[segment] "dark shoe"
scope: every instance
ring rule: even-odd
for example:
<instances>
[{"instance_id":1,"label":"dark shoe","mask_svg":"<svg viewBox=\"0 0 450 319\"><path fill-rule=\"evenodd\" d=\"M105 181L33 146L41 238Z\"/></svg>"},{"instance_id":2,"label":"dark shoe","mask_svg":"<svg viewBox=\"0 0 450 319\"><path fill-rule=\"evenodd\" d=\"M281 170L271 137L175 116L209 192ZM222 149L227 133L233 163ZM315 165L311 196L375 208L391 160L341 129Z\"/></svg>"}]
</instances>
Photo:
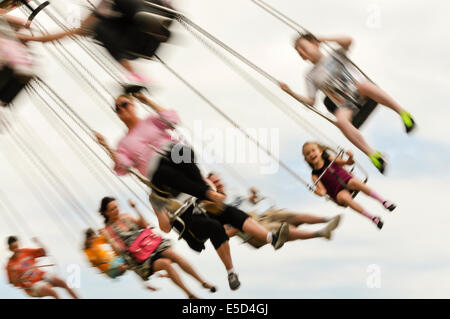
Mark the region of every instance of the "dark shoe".
<instances>
[{"instance_id":1,"label":"dark shoe","mask_svg":"<svg viewBox=\"0 0 450 319\"><path fill-rule=\"evenodd\" d=\"M383 204L384 207L388 210L392 212L396 207L397 206L393 203L389 203L391 204L388 206L386 206L386 203L388 203L388 201L384 201Z\"/></svg>"},{"instance_id":2,"label":"dark shoe","mask_svg":"<svg viewBox=\"0 0 450 319\"><path fill-rule=\"evenodd\" d=\"M215 286L209 285L209 284L205 282L206 283L202 283L202 287L206 289L209 289L210 292L215 293L217 290Z\"/></svg>"},{"instance_id":3,"label":"dark shoe","mask_svg":"<svg viewBox=\"0 0 450 319\"><path fill-rule=\"evenodd\" d=\"M372 220L380 230L381 230L384 224L380 218L378 217L374 217Z\"/></svg>"},{"instance_id":4,"label":"dark shoe","mask_svg":"<svg viewBox=\"0 0 450 319\"><path fill-rule=\"evenodd\" d=\"M276 250L282 247L287 240L288 239L289 231L289 226L287 223L283 222L280 227L276 232L272 234L272 244L275 250Z\"/></svg>"},{"instance_id":5,"label":"dark shoe","mask_svg":"<svg viewBox=\"0 0 450 319\"><path fill-rule=\"evenodd\" d=\"M229 285L231 290L237 290L240 286L240 282L236 273L231 273L228 275L228 279Z\"/></svg>"}]
</instances>

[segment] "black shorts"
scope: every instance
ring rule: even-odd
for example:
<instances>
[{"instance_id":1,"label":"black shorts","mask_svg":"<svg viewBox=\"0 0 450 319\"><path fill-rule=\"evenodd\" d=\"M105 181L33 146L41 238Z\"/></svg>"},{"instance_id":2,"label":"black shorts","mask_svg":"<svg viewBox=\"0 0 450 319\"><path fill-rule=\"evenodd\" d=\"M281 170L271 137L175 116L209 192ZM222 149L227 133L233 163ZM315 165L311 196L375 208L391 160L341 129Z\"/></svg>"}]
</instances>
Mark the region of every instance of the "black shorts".
<instances>
[{"instance_id":1,"label":"black shorts","mask_svg":"<svg viewBox=\"0 0 450 319\"><path fill-rule=\"evenodd\" d=\"M200 253L204 248L205 250L204 242L209 239L216 250L225 242L229 240L229 238L222 223L216 219L212 218L205 214L201 213L193 213L194 206L190 206L181 216L181 218L185 224L185 230L182 237L188 244L190 248ZM181 231L181 224L178 222L174 222L174 227L180 231Z\"/></svg>"},{"instance_id":2,"label":"black shorts","mask_svg":"<svg viewBox=\"0 0 450 319\"><path fill-rule=\"evenodd\" d=\"M108 19L102 18L97 23L94 30L95 35L94 39L101 43L114 59L118 60L118 61L123 59L132 60L136 59L140 56L147 57L152 57L160 46L160 42L150 35L143 32L137 27L132 24L125 23L119 19Z\"/></svg>"},{"instance_id":3,"label":"black shorts","mask_svg":"<svg viewBox=\"0 0 450 319\"><path fill-rule=\"evenodd\" d=\"M225 205L225 208L223 212L219 214L216 214L208 213L209 216L219 221L222 225L226 225L228 224L240 230L241 231L243 231L242 227L247 218L251 217L250 216L241 210L235 207L229 205Z\"/></svg>"},{"instance_id":4,"label":"black shorts","mask_svg":"<svg viewBox=\"0 0 450 319\"><path fill-rule=\"evenodd\" d=\"M3 103L7 105L12 102L15 98L25 87L32 78L28 76L23 76L15 74L13 69L12 69L7 66L5 66L0 69L0 99Z\"/></svg>"}]
</instances>

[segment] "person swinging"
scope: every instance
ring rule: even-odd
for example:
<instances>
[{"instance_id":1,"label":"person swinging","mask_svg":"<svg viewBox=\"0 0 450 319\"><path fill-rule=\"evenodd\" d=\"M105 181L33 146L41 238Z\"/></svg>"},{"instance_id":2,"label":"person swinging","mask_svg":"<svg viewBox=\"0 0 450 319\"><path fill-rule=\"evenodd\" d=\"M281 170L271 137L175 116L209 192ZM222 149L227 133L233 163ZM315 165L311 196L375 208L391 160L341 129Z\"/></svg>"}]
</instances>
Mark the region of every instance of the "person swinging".
<instances>
[{"instance_id":1,"label":"person swinging","mask_svg":"<svg viewBox=\"0 0 450 319\"><path fill-rule=\"evenodd\" d=\"M397 113L402 120L407 133L412 132L416 125L411 115L388 94L370 81L348 61L346 55L353 41L350 37L323 37L317 38L309 33L298 36L294 43L294 47L303 60L309 61L315 66L306 74L307 96L297 95L284 83L280 83L280 87L287 93L300 102L311 106L315 104L317 91L321 90L329 99L332 103L328 102L328 107L335 116L337 120L335 124L348 139L359 149L368 156L377 169L384 174L387 164L384 154L372 148L365 140L360 132L352 123L352 117L365 98L369 98L378 103L384 105ZM341 47L332 54L326 56L320 50L319 45L324 42L335 42Z\"/></svg>"}]
</instances>

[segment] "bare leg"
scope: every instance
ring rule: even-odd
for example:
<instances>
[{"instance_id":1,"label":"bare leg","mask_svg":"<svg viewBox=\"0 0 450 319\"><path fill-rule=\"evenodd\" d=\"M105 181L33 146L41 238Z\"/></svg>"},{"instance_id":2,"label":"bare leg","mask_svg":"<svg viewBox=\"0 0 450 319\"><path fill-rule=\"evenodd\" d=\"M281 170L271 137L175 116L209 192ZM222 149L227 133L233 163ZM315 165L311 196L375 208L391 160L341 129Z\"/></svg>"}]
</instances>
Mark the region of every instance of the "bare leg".
<instances>
[{"instance_id":1,"label":"bare leg","mask_svg":"<svg viewBox=\"0 0 450 319\"><path fill-rule=\"evenodd\" d=\"M302 224L314 224L325 223L329 220L328 219L321 217L311 215L307 214L299 213L298 215L297 213L291 225L298 226Z\"/></svg>"},{"instance_id":2,"label":"bare leg","mask_svg":"<svg viewBox=\"0 0 450 319\"><path fill-rule=\"evenodd\" d=\"M171 249L166 249L161 255L166 258L171 260L173 262L177 263L183 271L184 271L190 275L198 281L206 288L210 288L213 286L206 284L206 283L194 269L190 264L189 262L179 255L173 250Z\"/></svg>"},{"instance_id":3,"label":"bare leg","mask_svg":"<svg viewBox=\"0 0 450 319\"><path fill-rule=\"evenodd\" d=\"M335 113L337 120L336 125L352 144L353 144L364 153L367 155L370 155L374 153L374 151L367 143L360 132L352 124L350 120L352 113L350 109L344 108L339 108Z\"/></svg>"},{"instance_id":4,"label":"bare leg","mask_svg":"<svg viewBox=\"0 0 450 319\"><path fill-rule=\"evenodd\" d=\"M315 238L320 237L322 237L316 232L312 232L308 231L300 230L294 227L290 227L289 235L288 237L288 241L302 240Z\"/></svg>"},{"instance_id":5,"label":"bare leg","mask_svg":"<svg viewBox=\"0 0 450 319\"><path fill-rule=\"evenodd\" d=\"M395 100L384 91L380 88L374 84L370 82L361 82L356 84L360 94L363 97L368 97L377 102L393 110L399 114L404 110Z\"/></svg>"},{"instance_id":6,"label":"bare leg","mask_svg":"<svg viewBox=\"0 0 450 319\"><path fill-rule=\"evenodd\" d=\"M58 295L51 285L45 285L39 289L38 294L37 292L38 297L43 297L50 296L56 299L59 299L59 297Z\"/></svg>"},{"instance_id":7,"label":"bare leg","mask_svg":"<svg viewBox=\"0 0 450 319\"><path fill-rule=\"evenodd\" d=\"M262 226L256 221L252 218L247 218L244 223L242 228L244 232L256 238L265 242L267 242L267 236L269 231Z\"/></svg>"},{"instance_id":8,"label":"bare leg","mask_svg":"<svg viewBox=\"0 0 450 319\"><path fill-rule=\"evenodd\" d=\"M220 246L216 251L224 265L227 271L233 269L233 265L231 255L229 244L228 240L221 245Z\"/></svg>"},{"instance_id":9,"label":"bare leg","mask_svg":"<svg viewBox=\"0 0 450 319\"><path fill-rule=\"evenodd\" d=\"M56 287L59 287L64 289L75 299L79 299L79 298L71 288L67 285L65 281L57 277L55 277L51 280L51 284Z\"/></svg>"},{"instance_id":10,"label":"bare leg","mask_svg":"<svg viewBox=\"0 0 450 319\"><path fill-rule=\"evenodd\" d=\"M171 262L169 259L165 258L160 258L154 262L153 267L155 272L162 270L165 270L172 281L185 292L190 299L194 298L196 299L197 298L184 284L181 279L181 278L174 268L171 266Z\"/></svg>"},{"instance_id":11,"label":"bare leg","mask_svg":"<svg viewBox=\"0 0 450 319\"><path fill-rule=\"evenodd\" d=\"M350 189L353 190L361 191L365 194L369 196L371 196L370 195L372 191L366 184L360 181L355 178L351 178L347 184Z\"/></svg>"},{"instance_id":12,"label":"bare leg","mask_svg":"<svg viewBox=\"0 0 450 319\"><path fill-rule=\"evenodd\" d=\"M355 202L350 194L347 190L342 190L344 191L339 192L337 196L337 200L339 204L347 205L348 206L357 212L366 217L370 219L374 217L367 214L362 206Z\"/></svg>"}]
</instances>

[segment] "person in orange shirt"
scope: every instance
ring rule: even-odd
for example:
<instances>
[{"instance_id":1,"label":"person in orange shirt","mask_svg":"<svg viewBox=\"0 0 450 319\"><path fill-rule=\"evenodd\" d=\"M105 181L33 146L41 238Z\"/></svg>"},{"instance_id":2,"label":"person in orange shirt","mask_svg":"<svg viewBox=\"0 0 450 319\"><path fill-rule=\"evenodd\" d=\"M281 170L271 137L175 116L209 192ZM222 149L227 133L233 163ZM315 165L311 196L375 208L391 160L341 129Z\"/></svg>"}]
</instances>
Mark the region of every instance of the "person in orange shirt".
<instances>
[{"instance_id":1,"label":"person in orange shirt","mask_svg":"<svg viewBox=\"0 0 450 319\"><path fill-rule=\"evenodd\" d=\"M111 278L115 278L123 275L127 268L125 261L122 257L118 256L109 244L105 237L101 235L97 235L93 229L90 228L85 231L85 244L84 251L90 262L92 266L97 268Z\"/></svg>"},{"instance_id":2,"label":"person in orange shirt","mask_svg":"<svg viewBox=\"0 0 450 319\"><path fill-rule=\"evenodd\" d=\"M129 268L125 259L117 254L106 238L102 235L97 235L95 231L91 228L88 228L85 232L84 252L92 266L96 267L110 278L114 279L123 275ZM144 283L145 288L151 291L156 291L160 289ZM159 274L159 278L167 278L168 274Z\"/></svg>"},{"instance_id":3,"label":"person in orange shirt","mask_svg":"<svg viewBox=\"0 0 450 319\"><path fill-rule=\"evenodd\" d=\"M9 249L13 254L8 261L6 269L9 281L14 286L24 289L27 294L32 297L44 297L49 296L59 300L59 297L54 288L56 287L63 288L74 298L78 299L78 297L72 289L68 287L64 280L52 274L42 271L36 264L36 259L42 257L46 256L45 248L31 249L26 248L20 249L18 238L14 236L10 236L7 240ZM40 246L43 247L35 237L33 240Z\"/></svg>"}]
</instances>

